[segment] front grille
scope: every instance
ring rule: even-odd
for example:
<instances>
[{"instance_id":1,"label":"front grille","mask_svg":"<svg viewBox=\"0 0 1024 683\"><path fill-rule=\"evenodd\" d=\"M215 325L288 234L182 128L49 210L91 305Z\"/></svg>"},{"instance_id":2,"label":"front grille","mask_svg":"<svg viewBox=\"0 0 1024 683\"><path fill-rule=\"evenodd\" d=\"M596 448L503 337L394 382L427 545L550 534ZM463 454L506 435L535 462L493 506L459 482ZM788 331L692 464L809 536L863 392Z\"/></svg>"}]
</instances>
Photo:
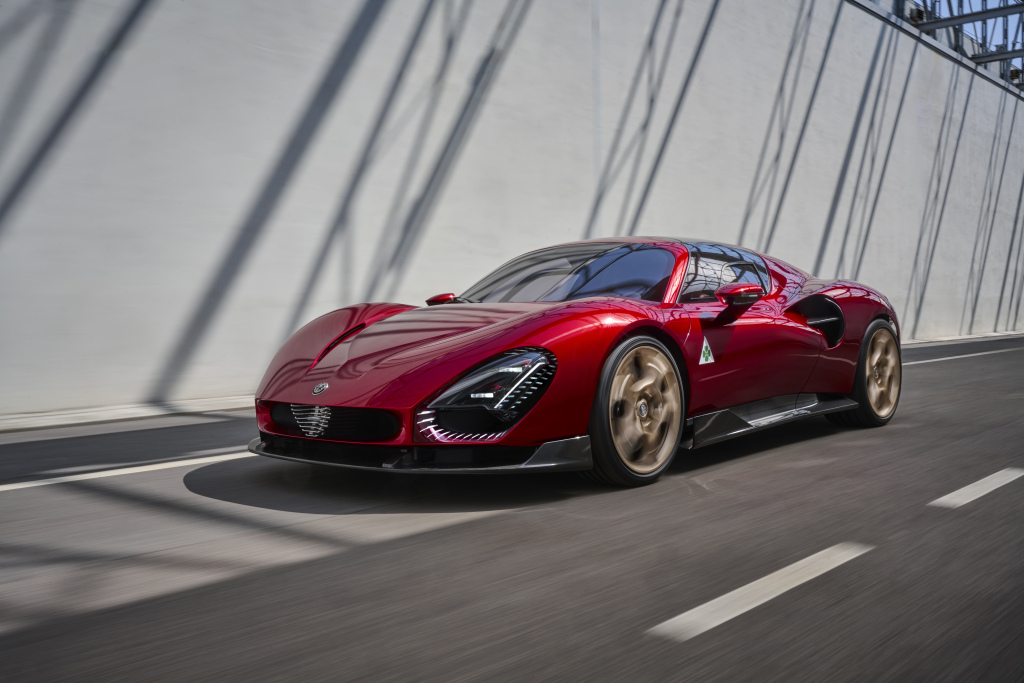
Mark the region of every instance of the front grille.
<instances>
[{"instance_id":1,"label":"front grille","mask_svg":"<svg viewBox=\"0 0 1024 683\"><path fill-rule=\"evenodd\" d=\"M277 425L295 433L311 438L362 443L369 443L389 441L398 435L401 425L399 419L389 411L366 408L354 408L295 404L278 404L271 410L271 417Z\"/></svg>"},{"instance_id":2,"label":"front grille","mask_svg":"<svg viewBox=\"0 0 1024 683\"><path fill-rule=\"evenodd\" d=\"M316 438L321 437L330 425L332 414L331 408L327 406L320 406L300 405L292 404L291 409L294 418L302 432L308 437Z\"/></svg>"}]
</instances>

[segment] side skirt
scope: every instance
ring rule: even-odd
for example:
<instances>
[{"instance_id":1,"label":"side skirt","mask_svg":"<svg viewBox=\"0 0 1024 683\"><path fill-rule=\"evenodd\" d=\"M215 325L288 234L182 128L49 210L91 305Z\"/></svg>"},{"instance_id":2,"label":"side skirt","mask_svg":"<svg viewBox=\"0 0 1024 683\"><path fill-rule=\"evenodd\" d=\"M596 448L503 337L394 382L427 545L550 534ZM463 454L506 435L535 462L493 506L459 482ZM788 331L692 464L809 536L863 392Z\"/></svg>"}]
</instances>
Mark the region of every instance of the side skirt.
<instances>
[{"instance_id":1,"label":"side skirt","mask_svg":"<svg viewBox=\"0 0 1024 683\"><path fill-rule=\"evenodd\" d=\"M854 401L842 396L822 394L792 394L735 406L730 408L694 416L691 448L701 447L777 425L810 416L842 411L856 408L858 404Z\"/></svg>"}]
</instances>

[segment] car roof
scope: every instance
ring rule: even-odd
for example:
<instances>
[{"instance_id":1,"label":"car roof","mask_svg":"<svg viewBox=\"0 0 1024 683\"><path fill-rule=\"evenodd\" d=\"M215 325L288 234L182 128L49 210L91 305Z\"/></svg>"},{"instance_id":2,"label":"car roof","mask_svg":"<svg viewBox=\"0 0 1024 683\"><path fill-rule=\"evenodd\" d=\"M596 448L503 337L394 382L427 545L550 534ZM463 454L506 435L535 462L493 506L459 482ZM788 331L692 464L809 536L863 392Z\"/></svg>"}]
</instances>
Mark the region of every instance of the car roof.
<instances>
[{"instance_id":1,"label":"car roof","mask_svg":"<svg viewBox=\"0 0 1024 683\"><path fill-rule=\"evenodd\" d=\"M605 237L582 240L544 247L544 249L560 246L565 246L579 244L602 243L617 244L645 244L672 247L687 246L712 245L727 248L741 249L748 252L762 255L746 247L704 239L693 239L656 236L624 236L620 237Z\"/></svg>"}]
</instances>

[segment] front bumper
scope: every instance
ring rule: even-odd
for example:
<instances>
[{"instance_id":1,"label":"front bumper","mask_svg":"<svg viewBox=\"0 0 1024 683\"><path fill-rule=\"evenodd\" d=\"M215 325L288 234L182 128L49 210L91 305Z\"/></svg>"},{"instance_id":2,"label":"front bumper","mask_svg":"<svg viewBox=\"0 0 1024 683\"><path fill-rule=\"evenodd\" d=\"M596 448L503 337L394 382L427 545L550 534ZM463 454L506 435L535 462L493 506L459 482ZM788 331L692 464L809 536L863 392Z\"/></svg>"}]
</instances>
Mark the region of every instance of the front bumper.
<instances>
[{"instance_id":1,"label":"front bumper","mask_svg":"<svg viewBox=\"0 0 1024 683\"><path fill-rule=\"evenodd\" d=\"M547 442L535 447L506 447L497 445L439 446L425 444L405 447L391 446L373 446L284 437L261 432L261 436L249 443L248 450L255 454L291 461L356 469L416 473L502 473L526 471L565 471L588 470L593 467L589 435Z\"/></svg>"}]
</instances>

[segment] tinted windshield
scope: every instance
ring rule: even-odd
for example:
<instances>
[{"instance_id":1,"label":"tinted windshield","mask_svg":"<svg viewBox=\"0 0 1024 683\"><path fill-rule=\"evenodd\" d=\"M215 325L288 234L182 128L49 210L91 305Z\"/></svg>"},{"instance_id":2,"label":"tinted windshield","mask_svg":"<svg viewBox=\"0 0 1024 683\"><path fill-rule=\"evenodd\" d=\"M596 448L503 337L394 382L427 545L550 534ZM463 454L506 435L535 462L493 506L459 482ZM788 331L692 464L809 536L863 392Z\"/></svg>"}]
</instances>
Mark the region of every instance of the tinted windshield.
<instances>
[{"instance_id":1,"label":"tinted windshield","mask_svg":"<svg viewBox=\"0 0 1024 683\"><path fill-rule=\"evenodd\" d=\"M661 302L676 259L671 252L650 245L592 243L555 247L527 254L506 264L486 277L461 296L465 299L476 302L528 302L565 301L596 296L614 296Z\"/></svg>"}]
</instances>

